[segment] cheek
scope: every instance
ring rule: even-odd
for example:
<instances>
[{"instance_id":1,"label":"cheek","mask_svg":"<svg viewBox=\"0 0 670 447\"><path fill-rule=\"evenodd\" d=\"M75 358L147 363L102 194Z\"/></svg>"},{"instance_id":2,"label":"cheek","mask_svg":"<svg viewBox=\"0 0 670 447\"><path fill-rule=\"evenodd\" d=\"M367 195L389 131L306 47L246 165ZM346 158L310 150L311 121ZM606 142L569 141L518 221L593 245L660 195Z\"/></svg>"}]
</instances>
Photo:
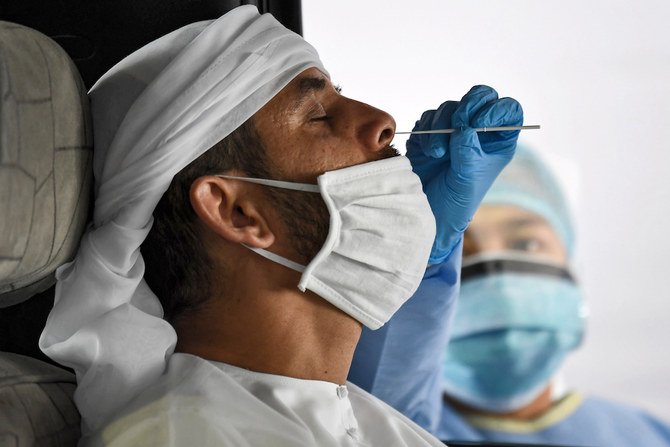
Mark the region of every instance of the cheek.
<instances>
[{"instance_id":1,"label":"cheek","mask_svg":"<svg viewBox=\"0 0 670 447\"><path fill-rule=\"evenodd\" d=\"M319 175L329 169L333 152L330 147L324 144L317 139L313 138L293 138L287 136L275 145L276 150L273 154L274 165L282 176L287 179L298 182L314 183Z\"/></svg>"},{"instance_id":2,"label":"cheek","mask_svg":"<svg viewBox=\"0 0 670 447\"><path fill-rule=\"evenodd\" d=\"M316 182L317 177L327 171L331 171L356 164L342 147L338 147L334 142L316 137L312 138L305 138L294 142L293 145L285 155L283 162L287 168L286 173L298 181L309 182Z\"/></svg>"},{"instance_id":3,"label":"cheek","mask_svg":"<svg viewBox=\"0 0 670 447\"><path fill-rule=\"evenodd\" d=\"M300 182L315 182L317 177L327 171L335 170L369 161L361 150L355 143L344 138L338 138L330 130L317 128L298 131L287 125L269 132L266 148L270 154L272 162L278 173L288 179Z\"/></svg>"},{"instance_id":4,"label":"cheek","mask_svg":"<svg viewBox=\"0 0 670 447\"><path fill-rule=\"evenodd\" d=\"M568 261L567 257L567 253L565 249L560 241L553 241L548 247L548 255L552 257L556 261L566 266Z\"/></svg>"}]
</instances>

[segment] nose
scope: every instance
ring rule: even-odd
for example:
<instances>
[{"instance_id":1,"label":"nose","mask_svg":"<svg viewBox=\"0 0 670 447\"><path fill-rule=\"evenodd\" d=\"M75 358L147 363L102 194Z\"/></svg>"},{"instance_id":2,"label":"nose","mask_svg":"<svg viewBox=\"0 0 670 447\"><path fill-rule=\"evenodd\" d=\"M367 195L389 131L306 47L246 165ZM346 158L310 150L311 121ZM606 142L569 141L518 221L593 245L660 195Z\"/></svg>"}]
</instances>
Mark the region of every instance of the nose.
<instances>
[{"instance_id":1,"label":"nose","mask_svg":"<svg viewBox=\"0 0 670 447\"><path fill-rule=\"evenodd\" d=\"M370 152L376 153L386 148L392 141L395 135L396 125L395 121L391 115L381 110L367 104L355 101L357 122L354 125L357 140Z\"/></svg>"}]
</instances>

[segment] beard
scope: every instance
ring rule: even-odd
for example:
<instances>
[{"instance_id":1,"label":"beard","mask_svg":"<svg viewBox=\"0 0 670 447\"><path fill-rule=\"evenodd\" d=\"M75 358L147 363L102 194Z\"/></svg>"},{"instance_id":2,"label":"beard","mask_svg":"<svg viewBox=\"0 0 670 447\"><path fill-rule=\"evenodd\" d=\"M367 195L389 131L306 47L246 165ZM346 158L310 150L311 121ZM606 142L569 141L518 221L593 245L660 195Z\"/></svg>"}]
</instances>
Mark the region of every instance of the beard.
<instances>
[{"instance_id":1,"label":"beard","mask_svg":"<svg viewBox=\"0 0 670 447\"><path fill-rule=\"evenodd\" d=\"M303 192L272 189L269 194L278 208L282 222L286 229L291 245L299 257L296 262L306 265L315 257L325 242L329 231L330 214L325 203L319 194Z\"/></svg>"},{"instance_id":2,"label":"beard","mask_svg":"<svg viewBox=\"0 0 670 447\"><path fill-rule=\"evenodd\" d=\"M300 258L296 261L306 266L316 256L323 246L329 232L330 214L321 195L307 192L284 190L276 188L269 188L270 196L280 211L280 215L293 247ZM401 155L393 145L388 145L377 153L377 161Z\"/></svg>"}]
</instances>

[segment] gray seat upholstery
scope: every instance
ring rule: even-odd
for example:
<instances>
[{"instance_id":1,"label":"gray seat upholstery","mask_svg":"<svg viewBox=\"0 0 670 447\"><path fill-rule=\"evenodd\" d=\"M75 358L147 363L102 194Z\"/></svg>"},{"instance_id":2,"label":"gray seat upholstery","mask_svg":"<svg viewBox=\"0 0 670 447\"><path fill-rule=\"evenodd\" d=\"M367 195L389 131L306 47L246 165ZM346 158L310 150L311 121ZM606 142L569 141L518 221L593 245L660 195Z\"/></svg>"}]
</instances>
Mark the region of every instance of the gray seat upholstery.
<instances>
[{"instance_id":1,"label":"gray seat upholstery","mask_svg":"<svg viewBox=\"0 0 670 447\"><path fill-rule=\"evenodd\" d=\"M3 211L0 220L0 306L4 307L18 303L52 285L56 267L71 259L76 250L87 219L90 193L92 132L87 96L73 63L64 51L49 38L31 29L6 22L0 22L0 92L2 99L0 106L0 204Z\"/></svg>"},{"instance_id":2,"label":"gray seat upholstery","mask_svg":"<svg viewBox=\"0 0 670 447\"><path fill-rule=\"evenodd\" d=\"M80 417L71 398L76 385L74 375L60 368L26 356L2 352L0 356L0 447L18 447L31 446L50 447L75 446L80 436Z\"/></svg>"},{"instance_id":3,"label":"gray seat upholstery","mask_svg":"<svg viewBox=\"0 0 670 447\"><path fill-rule=\"evenodd\" d=\"M90 204L92 176L92 134L87 95L75 66L65 52L49 38L27 27L0 21L0 337L0 348L22 345L10 339L23 337L26 328L34 328L29 339L36 350L37 335L43 326L46 314L35 310L52 306L54 300L47 290L55 283L55 269L74 257L87 220ZM75 446L79 437L79 415L72 400L75 384L74 374L31 357L0 351L0 446ZM19 318L23 320L7 322L7 318Z\"/></svg>"}]
</instances>

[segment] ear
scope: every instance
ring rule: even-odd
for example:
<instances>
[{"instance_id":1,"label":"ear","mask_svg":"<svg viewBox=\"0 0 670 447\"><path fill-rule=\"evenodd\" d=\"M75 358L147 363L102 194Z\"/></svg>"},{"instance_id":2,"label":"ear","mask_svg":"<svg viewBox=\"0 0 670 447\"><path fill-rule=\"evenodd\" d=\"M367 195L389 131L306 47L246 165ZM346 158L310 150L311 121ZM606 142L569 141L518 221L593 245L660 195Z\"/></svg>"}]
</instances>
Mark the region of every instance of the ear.
<instances>
[{"instance_id":1,"label":"ear","mask_svg":"<svg viewBox=\"0 0 670 447\"><path fill-rule=\"evenodd\" d=\"M258 189L241 181L221 178L214 176L204 176L198 178L192 183L190 191L190 201L196 214L205 226L226 240L247 245L258 248L267 248L275 241L275 235L271 228L267 219L267 213L262 213L263 205Z\"/></svg>"}]
</instances>

